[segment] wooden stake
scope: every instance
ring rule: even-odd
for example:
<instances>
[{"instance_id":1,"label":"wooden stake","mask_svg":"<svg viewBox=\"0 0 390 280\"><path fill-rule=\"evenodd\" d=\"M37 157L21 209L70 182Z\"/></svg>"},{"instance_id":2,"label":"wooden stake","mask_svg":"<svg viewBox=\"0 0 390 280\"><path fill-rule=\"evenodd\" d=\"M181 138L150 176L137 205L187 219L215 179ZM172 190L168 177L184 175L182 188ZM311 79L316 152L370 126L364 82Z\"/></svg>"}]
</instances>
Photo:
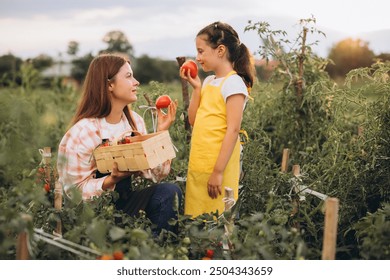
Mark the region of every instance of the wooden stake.
<instances>
[{"instance_id":1,"label":"wooden stake","mask_svg":"<svg viewBox=\"0 0 390 280\"><path fill-rule=\"evenodd\" d=\"M61 184L57 181L55 182L54 199L54 205L55 209L59 210L59 212L62 208L62 188ZM59 221L57 221L57 226L55 230L55 233L59 235L62 235L62 225L61 220Z\"/></svg>"},{"instance_id":2,"label":"wooden stake","mask_svg":"<svg viewBox=\"0 0 390 280\"><path fill-rule=\"evenodd\" d=\"M229 211L233 207L235 203L234 196L234 192L231 188L227 187L225 187L225 211ZM233 231L234 223L234 218L232 215L229 220L227 225L225 225L225 231L227 236L230 236Z\"/></svg>"},{"instance_id":3,"label":"wooden stake","mask_svg":"<svg viewBox=\"0 0 390 280\"><path fill-rule=\"evenodd\" d=\"M292 203L292 211L290 217L294 216L298 213L299 209L299 198L298 198L295 196L293 196ZM300 176L300 165L293 165L292 170L294 176ZM297 223L295 223L294 226L295 228L299 228L299 224ZM299 190L296 189L294 190L297 194Z\"/></svg>"},{"instance_id":4,"label":"wooden stake","mask_svg":"<svg viewBox=\"0 0 390 280\"><path fill-rule=\"evenodd\" d=\"M286 148L284 149L283 150L282 163L281 168L281 172L286 173L288 169L288 163L290 151L290 149Z\"/></svg>"},{"instance_id":5,"label":"wooden stake","mask_svg":"<svg viewBox=\"0 0 390 280\"><path fill-rule=\"evenodd\" d=\"M232 245L229 239L233 231L234 225L234 219L232 215L225 225L225 233L222 239L222 247L224 251L225 252L223 252L226 258L230 258L229 250L230 251L232 247ZM227 211L231 209L234 205L235 201L234 200L234 192L231 188L227 187L225 187L225 211Z\"/></svg>"},{"instance_id":6,"label":"wooden stake","mask_svg":"<svg viewBox=\"0 0 390 280\"><path fill-rule=\"evenodd\" d=\"M304 27L303 30L301 52L298 56L298 78L295 83L297 98L297 107L300 108L302 100L303 92L303 84L304 78L303 80L304 70L304 64L305 56L306 42L307 32L309 31L308 28Z\"/></svg>"},{"instance_id":7,"label":"wooden stake","mask_svg":"<svg viewBox=\"0 0 390 280\"><path fill-rule=\"evenodd\" d=\"M29 259L28 242L28 235L27 230L25 230L18 235L16 247L16 259L19 260L27 260ZM22 214L22 218L26 223L27 224L32 223L32 218L30 215L26 214Z\"/></svg>"},{"instance_id":8,"label":"wooden stake","mask_svg":"<svg viewBox=\"0 0 390 280\"><path fill-rule=\"evenodd\" d=\"M234 203L234 192L231 188L227 187L225 187L225 211L231 210L230 209L233 207Z\"/></svg>"},{"instance_id":9,"label":"wooden stake","mask_svg":"<svg viewBox=\"0 0 390 280\"><path fill-rule=\"evenodd\" d=\"M18 236L16 252L16 259L19 260L27 260L29 259L28 244L28 236L27 232L23 232L18 235Z\"/></svg>"},{"instance_id":10,"label":"wooden stake","mask_svg":"<svg viewBox=\"0 0 390 280\"><path fill-rule=\"evenodd\" d=\"M328 198L325 202L325 222L324 233L322 253L322 260L334 260L336 255L337 228L338 217L339 201L337 198Z\"/></svg>"},{"instance_id":11,"label":"wooden stake","mask_svg":"<svg viewBox=\"0 0 390 280\"><path fill-rule=\"evenodd\" d=\"M300 165L293 165L292 171L294 176L299 176L300 174Z\"/></svg>"},{"instance_id":12,"label":"wooden stake","mask_svg":"<svg viewBox=\"0 0 390 280\"><path fill-rule=\"evenodd\" d=\"M190 142L191 136L191 127L189 123L188 116L188 111L189 103L190 97L189 99L188 85L187 81L183 79L181 79L182 93L183 102L184 106L183 111L184 117L184 121L185 129L187 132L187 142ZM181 67L186 60L186 57L176 57L179 67Z\"/></svg>"},{"instance_id":13,"label":"wooden stake","mask_svg":"<svg viewBox=\"0 0 390 280\"><path fill-rule=\"evenodd\" d=\"M51 148L49 147L44 147L43 150L43 160L45 172L45 178L49 181L47 182L51 184L53 182L50 182L51 176L51 170L50 166L51 160Z\"/></svg>"},{"instance_id":14,"label":"wooden stake","mask_svg":"<svg viewBox=\"0 0 390 280\"><path fill-rule=\"evenodd\" d=\"M55 209L60 210L62 209L62 188L61 184L57 181L56 176L57 175L54 169L53 172L55 182L52 182L52 177L51 175L52 169L50 165L51 161L51 147L44 147L42 157L43 155L43 160L45 172L45 177L52 188L53 184L54 186L54 205ZM62 224L60 220L59 222L58 220L56 229L53 232L59 235L62 235Z\"/></svg>"}]
</instances>

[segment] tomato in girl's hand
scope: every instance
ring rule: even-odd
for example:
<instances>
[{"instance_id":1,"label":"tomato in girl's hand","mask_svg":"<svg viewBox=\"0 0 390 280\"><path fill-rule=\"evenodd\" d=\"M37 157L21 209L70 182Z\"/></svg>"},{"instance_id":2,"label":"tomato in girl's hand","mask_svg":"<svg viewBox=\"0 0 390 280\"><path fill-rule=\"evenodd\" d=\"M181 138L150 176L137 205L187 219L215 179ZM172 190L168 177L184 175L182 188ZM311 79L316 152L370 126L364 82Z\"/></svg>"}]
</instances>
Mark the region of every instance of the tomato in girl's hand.
<instances>
[{"instance_id":1,"label":"tomato in girl's hand","mask_svg":"<svg viewBox=\"0 0 390 280\"><path fill-rule=\"evenodd\" d=\"M172 100L171 99L168 95L161 95L161 96L157 98L156 103L156 108L158 109L167 108L170 104Z\"/></svg>"},{"instance_id":2,"label":"tomato in girl's hand","mask_svg":"<svg viewBox=\"0 0 390 280\"><path fill-rule=\"evenodd\" d=\"M183 69L185 70L185 74L187 74L187 71L190 71L190 75L193 79L194 78L197 76L198 72L198 68L196 64L193 60L187 60L187 61L183 63L182 68Z\"/></svg>"}]
</instances>

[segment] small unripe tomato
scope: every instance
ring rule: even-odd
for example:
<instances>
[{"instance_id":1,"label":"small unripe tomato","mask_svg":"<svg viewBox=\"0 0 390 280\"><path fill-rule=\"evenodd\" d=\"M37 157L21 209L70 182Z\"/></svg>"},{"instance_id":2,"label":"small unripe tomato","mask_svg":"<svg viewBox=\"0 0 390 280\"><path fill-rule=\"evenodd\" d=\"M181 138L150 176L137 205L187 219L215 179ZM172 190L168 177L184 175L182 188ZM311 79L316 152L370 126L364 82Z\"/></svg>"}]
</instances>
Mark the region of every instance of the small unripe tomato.
<instances>
[{"instance_id":1,"label":"small unripe tomato","mask_svg":"<svg viewBox=\"0 0 390 280\"><path fill-rule=\"evenodd\" d=\"M181 68L185 70L185 74L187 75L188 71L190 71L190 75L193 79L194 78L197 76L198 72L198 68L196 63L192 60L186 60L188 61L184 62Z\"/></svg>"},{"instance_id":2,"label":"small unripe tomato","mask_svg":"<svg viewBox=\"0 0 390 280\"><path fill-rule=\"evenodd\" d=\"M158 109L167 108L170 104L172 100L171 99L168 95L162 95L158 97L156 101L156 108Z\"/></svg>"}]
</instances>

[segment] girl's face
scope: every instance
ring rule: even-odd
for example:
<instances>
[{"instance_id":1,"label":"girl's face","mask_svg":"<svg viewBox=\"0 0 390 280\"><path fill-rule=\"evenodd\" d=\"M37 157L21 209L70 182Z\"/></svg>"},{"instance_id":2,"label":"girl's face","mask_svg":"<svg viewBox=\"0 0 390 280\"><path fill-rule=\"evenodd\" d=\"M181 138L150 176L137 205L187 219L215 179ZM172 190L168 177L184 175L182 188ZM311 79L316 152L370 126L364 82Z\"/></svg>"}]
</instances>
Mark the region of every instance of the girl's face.
<instances>
[{"instance_id":1,"label":"girl's face","mask_svg":"<svg viewBox=\"0 0 390 280\"><path fill-rule=\"evenodd\" d=\"M198 63L202 66L202 68L205 72L214 71L215 71L216 67L217 66L219 61L218 56L218 47L217 49L213 49L206 41L207 37L206 35L201 35L196 37L196 42L197 54L196 59Z\"/></svg>"},{"instance_id":2,"label":"girl's face","mask_svg":"<svg viewBox=\"0 0 390 280\"><path fill-rule=\"evenodd\" d=\"M109 88L112 94L112 102L117 102L123 103L125 107L127 104L134 103L137 99L137 89L140 83L134 78L132 69L129 63L125 63L120 69L118 73L115 76L114 80L110 83Z\"/></svg>"}]
</instances>

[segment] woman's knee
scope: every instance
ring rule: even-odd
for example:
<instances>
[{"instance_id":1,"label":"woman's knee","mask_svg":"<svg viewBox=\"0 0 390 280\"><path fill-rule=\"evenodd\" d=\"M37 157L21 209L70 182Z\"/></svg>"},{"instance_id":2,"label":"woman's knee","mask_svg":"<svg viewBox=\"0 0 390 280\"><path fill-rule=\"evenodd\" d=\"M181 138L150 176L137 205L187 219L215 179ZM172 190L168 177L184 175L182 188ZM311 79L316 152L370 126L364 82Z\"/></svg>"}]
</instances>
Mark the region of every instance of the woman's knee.
<instances>
[{"instance_id":1,"label":"woman's knee","mask_svg":"<svg viewBox=\"0 0 390 280\"><path fill-rule=\"evenodd\" d=\"M160 192L165 194L167 197L171 198L177 195L179 200L181 200L182 196L182 192L179 186L176 185L171 183L161 183L157 188Z\"/></svg>"}]
</instances>

